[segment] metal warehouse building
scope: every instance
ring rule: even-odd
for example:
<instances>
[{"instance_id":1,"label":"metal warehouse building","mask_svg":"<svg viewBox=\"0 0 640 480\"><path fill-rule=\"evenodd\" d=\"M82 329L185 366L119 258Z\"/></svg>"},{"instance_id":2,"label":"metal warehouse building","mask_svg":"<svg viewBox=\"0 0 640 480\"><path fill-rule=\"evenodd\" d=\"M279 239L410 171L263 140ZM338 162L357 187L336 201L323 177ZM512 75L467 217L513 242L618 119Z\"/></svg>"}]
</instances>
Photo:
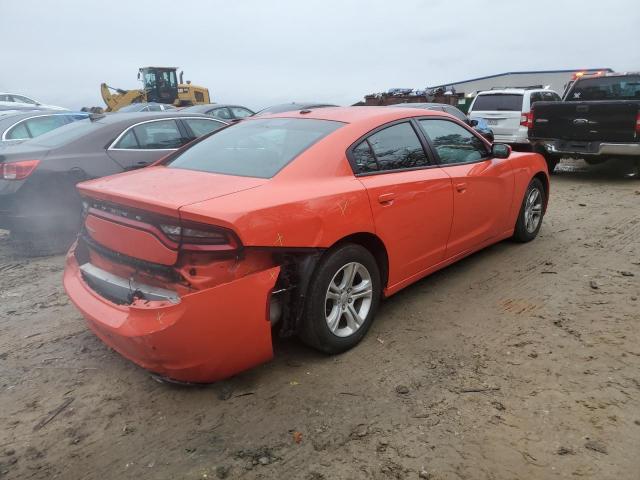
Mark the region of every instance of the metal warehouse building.
<instances>
[{"instance_id":1,"label":"metal warehouse building","mask_svg":"<svg viewBox=\"0 0 640 480\"><path fill-rule=\"evenodd\" d=\"M576 74L602 72L612 72L612 68L595 68L591 69L579 69L535 71L510 72L482 77L430 87L428 89L444 89L448 91L454 91L458 95L463 94L468 97L473 96L477 91L486 90L503 87L524 87L538 85L546 86L562 95L567 84L573 79L575 79Z\"/></svg>"}]
</instances>

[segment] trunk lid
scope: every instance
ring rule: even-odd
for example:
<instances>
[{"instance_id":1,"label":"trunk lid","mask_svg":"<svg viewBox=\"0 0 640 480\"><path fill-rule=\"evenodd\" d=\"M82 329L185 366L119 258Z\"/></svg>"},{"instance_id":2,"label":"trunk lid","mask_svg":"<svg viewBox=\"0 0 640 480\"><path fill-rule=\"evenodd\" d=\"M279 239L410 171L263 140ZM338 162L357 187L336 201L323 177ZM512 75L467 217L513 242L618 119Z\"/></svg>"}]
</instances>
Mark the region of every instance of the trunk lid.
<instances>
[{"instance_id":1,"label":"trunk lid","mask_svg":"<svg viewBox=\"0 0 640 480\"><path fill-rule=\"evenodd\" d=\"M187 205L231 194L260 186L268 182L265 178L241 177L159 166L156 166L81 183L78 188L82 194L93 198L152 212L177 217L180 208Z\"/></svg>"},{"instance_id":2,"label":"trunk lid","mask_svg":"<svg viewBox=\"0 0 640 480\"><path fill-rule=\"evenodd\" d=\"M536 102L534 109L533 127L529 131L529 138L541 138L577 141L628 142L638 141L635 131L636 119L640 106L640 102L626 101L589 101L581 102L567 101L563 102Z\"/></svg>"}]
</instances>

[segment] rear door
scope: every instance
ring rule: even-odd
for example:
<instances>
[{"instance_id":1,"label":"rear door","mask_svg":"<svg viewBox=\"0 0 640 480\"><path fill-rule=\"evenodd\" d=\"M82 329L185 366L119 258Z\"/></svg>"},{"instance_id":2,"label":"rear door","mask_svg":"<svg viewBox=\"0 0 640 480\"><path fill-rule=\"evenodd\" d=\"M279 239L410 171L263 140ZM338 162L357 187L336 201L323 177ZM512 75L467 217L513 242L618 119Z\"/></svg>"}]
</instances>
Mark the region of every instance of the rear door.
<instances>
[{"instance_id":1,"label":"rear door","mask_svg":"<svg viewBox=\"0 0 640 480\"><path fill-rule=\"evenodd\" d=\"M477 96L472 105L469 114L485 119L495 135L515 135L519 129L523 104L524 95L516 93L484 93Z\"/></svg>"},{"instance_id":2,"label":"rear door","mask_svg":"<svg viewBox=\"0 0 640 480\"><path fill-rule=\"evenodd\" d=\"M175 119L161 119L142 122L127 128L123 131L107 150L108 155L112 158L126 170L141 168L154 162L188 142L189 138L181 130Z\"/></svg>"},{"instance_id":3,"label":"rear door","mask_svg":"<svg viewBox=\"0 0 640 480\"><path fill-rule=\"evenodd\" d=\"M475 250L482 244L509 229L507 222L514 190L514 179L509 160L492 158L486 143L470 129L451 120L436 118L427 118L418 121L436 153L439 164L452 180L453 188L453 204L454 212L452 226L446 250L446 259Z\"/></svg>"},{"instance_id":4,"label":"rear door","mask_svg":"<svg viewBox=\"0 0 640 480\"><path fill-rule=\"evenodd\" d=\"M417 126L408 119L379 128L350 149L349 155L354 171L367 190L375 223L376 232L386 246L389 257L389 287L406 280L443 260L453 212L451 180L445 172L430 162L417 132Z\"/></svg>"}]
</instances>

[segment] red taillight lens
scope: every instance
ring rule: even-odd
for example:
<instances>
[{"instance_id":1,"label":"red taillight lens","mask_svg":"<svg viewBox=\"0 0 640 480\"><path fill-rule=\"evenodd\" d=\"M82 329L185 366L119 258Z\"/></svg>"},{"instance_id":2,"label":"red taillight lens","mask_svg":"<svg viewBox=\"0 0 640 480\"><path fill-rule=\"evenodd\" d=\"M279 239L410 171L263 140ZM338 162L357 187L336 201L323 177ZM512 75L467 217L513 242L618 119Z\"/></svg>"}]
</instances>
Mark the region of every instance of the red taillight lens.
<instances>
[{"instance_id":1,"label":"red taillight lens","mask_svg":"<svg viewBox=\"0 0 640 480\"><path fill-rule=\"evenodd\" d=\"M639 110L636 117L636 121L635 130L637 136L640 136L640 111Z\"/></svg>"},{"instance_id":2,"label":"red taillight lens","mask_svg":"<svg viewBox=\"0 0 640 480\"><path fill-rule=\"evenodd\" d=\"M160 224L159 226L162 232L171 240L180 244L180 248L184 250L207 251L225 251L234 250L239 247L239 241L234 233L224 228L200 224L188 224L184 225L170 224Z\"/></svg>"},{"instance_id":3,"label":"red taillight lens","mask_svg":"<svg viewBox=\"0 0 640 480\"><path fill-rule=\"evenodd\" d=\"M532 128L533 124L533 111L530 112L521 114L520 125L528 128Z\"/></svg>"},{"instance_id":4,"label":"red taillight lens","mask_svg":"<svg viewBox=\"0 0 640 480\"><path fill-rule=\"evenodd\" d=\"M0 166L1 178L5 180L22 180L28 177L36 168L40 161L38 160L25 160L23 161L2 163Z\"/></svg>"}]
</instances>

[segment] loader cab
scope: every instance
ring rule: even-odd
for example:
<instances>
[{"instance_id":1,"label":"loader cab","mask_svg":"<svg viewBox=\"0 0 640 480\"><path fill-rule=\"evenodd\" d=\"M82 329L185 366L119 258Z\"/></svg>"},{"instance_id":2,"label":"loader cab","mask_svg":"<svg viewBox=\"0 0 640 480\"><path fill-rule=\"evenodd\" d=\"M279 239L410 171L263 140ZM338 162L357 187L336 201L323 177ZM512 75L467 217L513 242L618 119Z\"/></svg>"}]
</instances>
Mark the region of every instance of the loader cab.
<instances>
[{"instance_id":1,"label":"loader cab","mask_svg":"<svg viewBox=\"0 0 640 480\"><path fill-rule=\"evenodd\" d=\"M138 77L143 83L144 89L146 93L146 101L167 104L173 104L178 96L178 85L176 73L176 68L143 67L139 71Z\"/></svg>"}]
</instances>

